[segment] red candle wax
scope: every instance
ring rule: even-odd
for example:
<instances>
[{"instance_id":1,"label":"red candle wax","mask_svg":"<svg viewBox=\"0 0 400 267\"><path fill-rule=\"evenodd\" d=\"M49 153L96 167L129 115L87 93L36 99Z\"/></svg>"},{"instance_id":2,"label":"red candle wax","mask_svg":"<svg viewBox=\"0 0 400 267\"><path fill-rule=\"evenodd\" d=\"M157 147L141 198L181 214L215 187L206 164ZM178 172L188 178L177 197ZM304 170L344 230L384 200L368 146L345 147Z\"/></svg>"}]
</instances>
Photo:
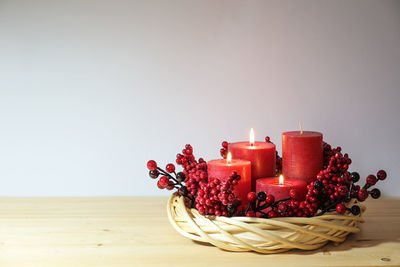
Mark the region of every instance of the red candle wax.
<instances>
[{"instance_id":1,"label":"red candle wax","mask_svg":"<svg viewBox=\"0 0 400 267\"><path fill-rule=\"evenodd\" d=\"M218 178L224 182L229 178L233 171L236 171L241 177L238 183L234 188L234 193L242 202L241 207L245 207L248 203L247 199L247 195L251 190L251 165L250 161L243 160L237 159L233 159L229 162L225 159L221 159L215 160L208 161L208 178Z\"/></svg>"},{"instance_id":2,"label":"red candle wax","mask_svg":"<svg viewBox=\"0 0 400 267\"><path fill-rule=\"evenodd\" d=\"M289 193L291 189L295 189L298 191L300 198L299 200L304 200L307 191L306 187L307 185L305 181L297 179L293 179L287 178L283 179L283 183L280 182L278 177L269 177L265 178L257 179L256 186L256 192L264 191L265 193L274 195L275 201L287 198L289 197Z\"/></svg>"},{"instance_id":3,"label":"red candle wax","mask_svg":"<svg viewBox=\"0 0 400 267\"><path fill-rule=\"evenodd\" d=\"M310 131L294 131L290 132L284 132L282 135L282 172L285 178L291 178L304 180L307 183L316 180L316 176L323 166L323 137L322 133Z\"/></svg>"},{"instance_id":4,"label":"red candle wax","mask_svg":"<svg viewBox=\"0 0 400 267\"><path fill-rule=\"evenodd\" d=\"M261 142L254 142L252 147L249 142L238 142L236 143L230 143L228 146L228 150L232 155L233 158L247 160L251 162L251 172L252 178L251 187L254 192L255 189L256 181L258 178L275 176L276 172L276 148L273 143Z\"/></svg>"}]
</instances>

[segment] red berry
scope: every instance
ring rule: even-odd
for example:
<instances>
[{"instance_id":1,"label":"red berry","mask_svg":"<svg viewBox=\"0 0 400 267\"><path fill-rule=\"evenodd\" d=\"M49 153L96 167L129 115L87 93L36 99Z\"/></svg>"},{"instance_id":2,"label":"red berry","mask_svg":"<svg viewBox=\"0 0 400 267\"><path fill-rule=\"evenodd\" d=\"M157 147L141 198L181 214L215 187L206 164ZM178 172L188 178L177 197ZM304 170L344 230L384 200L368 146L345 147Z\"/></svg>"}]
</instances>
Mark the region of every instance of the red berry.
<instances>
[{"instance_id":1,"label":"red berry","mask_svg":"<svg viewBox=\"0 0 400 267\"><path fill-rule=\"evenodd\" d=\"M293 208L294 209L298 208L299 204L299 202L295 200L291 200L289 203L289 206Z\"/></svg>"},{"instance_id":2,"label":"red berry","mask_svg":"<svg viewBox=\"0 0 400 267\"><path fill-rule=\"evenodd\" d=\"M222 147L226 149L228 148L228 142L227 141L223 141L222 143Z\"/></svg>"},{"instance_id":3,"label":"red berry","mask_svg":"<svg viewBox=\"0 0 400 267\"><path fill-rule=\"evenodd\" d=\"M169 177L163 176L159 179L159 181L160 185L164 188L168 186L170 182L168 178Z\"/></svg>"},{"instance_id":4,"label":"red berry","mask_svg":"<svg viewBox=\"0 0 400 267\"><path fill-rule=\"evenodd\" d=\"M368 175L366 179L368 185L372 186L376 184L377 180L377 178L373 175Z\"/></svg>"},{"instance_id":5,"label":"red berry","mask_svg":"<svg viewBox=\"0 0 400 267\"><path fill-rule=\"evenodd\" d=\"M246 215L246 217L255 217L255 215L254 211L248 211Z\"/></svg>"},{"instance_id":6,"label":"red berry","mask_svg":"<svg viewBox=\"0 0 400 267\"><path fill-rule=\"evenodd\" d=\"M365 189L360 189L359 193L358 194L358 200L361 201L365 201L363 200L367 199L368 195L368 191Z\"/></svg>"},{"instance_id":7,"label":"red berry","mask_svg":"<svg viewBox=\"0 0 400 267\"><path fill-rule=\"evenodd\" d=\"M257 198L257 196L255 192L250 192L247 194L247 198L249 202L254 202Z\"/></svg>"},{"instance_id":8,"label":"red berry","mask_svg":"<svg viewBox=\"0 0 400 267\"><path fill-rule=\"evenodd\" d=\"M378 179L381 180L385 180L387 176L386 172L383 170L379 170L377 174Z\"/></svg>"},{"instance_id":9,"label":"red berry","mask_svg":"<svg viewBox=\"0 0 400 267\"><path fill-rule=\"evenodd\" d=\"M166 165L166 171L169 173L173 173L175 170L175 165L171 163L170 163Z\"/></svg>"},{"instance_id":10,"label":"red berry","mask_svg":"<svg viewBox=\"0 0 400 267\"><path fill-rule=\"evenodd\" d=\"M337 204L336 209L336 210L339 214L343 214L345 213L347 209L344 204L341 203Z\"/></svg>"},{"instance_id":11,"label":"red berry","mask_svg":"<svg viewBox=\"0 0 400 267\"><path fill-rule=\"evenodd\" d=\"M268 214L268 218L273 218L277 217L277 213L274 211L269 211Z\"/></svg>"},{"instance_id":12,"label":"red berry","mask_svg":"<svg viewBox=\"0 0 400 267\"><path fill-rule=\"evenodd\" d=\"M265 202L268 204L270 204L274 202L275 200L274 196L270 194L269 193L266 197Z\"/></svg>"},{"instance_id":13,"label":"red berry","mask_svg":"<svg viewBox=\"0 0 400 267\"><path fill-rule=\"evenodd\" d=\"M342 196L346 196L348 193L348 188L345 186L340 186L338 190L339 195Z\"/></svg>"},{"instance_id":14,"label":"red berry","mask_svg":"<svg viewBox=\"0 0 400 267\"><path fill-rule=\"evenodd\" d=\"M268 136L267 137L266 135L265 140L268 144L270 141L270 137Z\"/></svg>"},{"instance_id":15,"label":"red berry","mask_svg":"<svg viewBox=\"0 0 400 267\"><path fill-rule=\"evenodd\" d=\"M291 189L289 192L289 194L290 198L294 200L298 200L299 198L299 192L295 189Z\"/></svg>"},{"instance_id":16,"label":"red berry","mask_svg":"<svg viewBox=\"0 0 400 267\"><path fill-rule=\"evenodd\" d=\"M286 212L287 208L287 205L284 203L282 202L278 204L278 211L283 212L281 213Z\"/></svg>"},{"instance_id":17,"label":"red berry","mask_svg":"<svg viewBox=\"0 0 400 267\"><path fill-rule=\"evenodd\" d=\"M159 179L157 183L158 188L163 189L165 188L163 185L162 186Z\"/></svg>"},{"instance_id":18,"label":"red berry","mask_svg":"<svg viewBox=\"0 0 400 267\"><path fill-rule=\"evenodd\" d=\"M153 160L149 160L147 163L147 168L151 171L153 171L157 169L157 163Z\"/></svg>"}]
</instances>

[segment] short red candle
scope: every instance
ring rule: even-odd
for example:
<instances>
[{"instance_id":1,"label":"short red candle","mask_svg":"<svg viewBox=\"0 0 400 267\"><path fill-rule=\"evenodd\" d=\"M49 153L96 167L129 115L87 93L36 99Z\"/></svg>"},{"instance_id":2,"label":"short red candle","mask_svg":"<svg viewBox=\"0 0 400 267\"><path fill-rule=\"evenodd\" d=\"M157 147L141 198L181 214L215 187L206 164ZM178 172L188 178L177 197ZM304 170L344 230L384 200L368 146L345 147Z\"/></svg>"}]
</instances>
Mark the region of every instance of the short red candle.
<instances>
[{"instance_id":1,"label":"short red candle","mask_svg":"<svg viewBox=\"0 0 400 267\"><path fill-rule=\"evenodd\" d=\"M254 192L255 189L256 181L258 178L274 176L276 173L276 148L273 143L261 142L254 142L252 147L249 142L238 142L236 143L230 143L228 146L228 151L231 152L233 158L247 160L251 162L251 172L252 178L251 187Z\"/></svg>"},{"instance_id":2,"label":"short red candle","mask_svg":"<svg viewBox=\"0 0 400 267\"><path fill-rule=\"evenodd\" d=\"M284 132L282 135L282 172L285 178L291 178L304 180L308 183L315 180L316 176L323 166L323 137L322 133L310 131L294 131L290 132Z\"/></svg>"},{"instance_id":3,"label":"short red candle","mask_svg":"<svg viewBox=\"0 0 400 267\"><path fill-rule=\"evenodd\" d=\"M247 205L247 195L251 190L251 165L250 161L243 160L237 159L233 159L229 162L225 159L221 159L215 160L208 161L208 178L218 178L222 181L226 181L229 178L233 171L236 171L241 177L238 183L234 189L234 193L242 202L241 208Z\"/></svg>"},{"instance_id":4,"label":"short red candle","mask_svg":"<svg viewBox=\"0 0 400 267\"><path fill-rule=\"evenodd\" d=\"M289 197L289 193L291 189L295 189L298 191L300 198L299 200L304 200L306 193L306 187L307 185L305 181L297 179L284 178L281 185L279 181L279 177L269 177L265 178L257 179L256 186L256 192L264 191L265 193L274 195L275 200L279 200L284 199Z\"/></svg>"}]
</instances>

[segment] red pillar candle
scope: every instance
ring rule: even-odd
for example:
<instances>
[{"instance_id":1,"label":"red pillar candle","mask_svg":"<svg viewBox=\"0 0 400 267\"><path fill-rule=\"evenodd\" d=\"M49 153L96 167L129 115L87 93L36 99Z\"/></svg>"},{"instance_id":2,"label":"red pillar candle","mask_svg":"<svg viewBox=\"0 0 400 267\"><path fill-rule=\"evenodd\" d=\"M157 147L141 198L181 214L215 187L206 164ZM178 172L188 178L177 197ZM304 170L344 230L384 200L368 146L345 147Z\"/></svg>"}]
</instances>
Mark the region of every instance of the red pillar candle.
<instances>
[{"instance_id":1,"label":"red pillar candle","mask_svg":"<svg viewBox=\"0 0 400 267\"><path fill-rule=\"evenodd\" d=\"M304 180L308 183L315 180L316 176L323 166L323 136L320 132L306 131L294 131L290 132L284 132L282 135L282 172L285 178L291 178Z\"/></svg>"},{"instance_id":2,"label":"red pillar candle","mask_svg":"<svg viewBox=\"0 0 400 267\"><path fill-rule=\"evenodd\" d=\"M251 171L252 179L251 186L253 192L255 190L256 180L259 178L266 177L275 176L276 172L276 148L273 143L261 142L254 142L254 132L251 128L250 135L250 142L244 142L230 143L228 146L228 151L231 153L233 158L247 160L251 162Z\"/></svg>"},{"instance_id":3,"label":"red pillar candle","mask_svg":"<svg viewBox=\"0 0 400 267\"><path fill-rule=\"evenodd\" d=\"M258 179L256 183L256 192L264 191L265 193L274 195L275 201L287 198L289 197L289 193L291 189L297 190L299 195L299 200L304 200L307 191L306 187L307 185L305 181L297 179L291 179L289 178L283 179L282 175L279 177L270 177Z\"/></svg>"},{"instance_id":4,"label":"red pillar candle","mask_svg":"<svg viewBox=\"0 0 400 267\"><path fill-rule=\"evenodd\" d=\"M243 160L239 159L231 159L230 161L226 159L221 159L215 160L208 161L208 178L218 178L224 182L229 178L233 171L236 171L241 177L238 183L234 189L234 193L242 202L241 208L247 205L247 195L251 190L251 165L250 161Z\"/></svg>"}]
</instances>

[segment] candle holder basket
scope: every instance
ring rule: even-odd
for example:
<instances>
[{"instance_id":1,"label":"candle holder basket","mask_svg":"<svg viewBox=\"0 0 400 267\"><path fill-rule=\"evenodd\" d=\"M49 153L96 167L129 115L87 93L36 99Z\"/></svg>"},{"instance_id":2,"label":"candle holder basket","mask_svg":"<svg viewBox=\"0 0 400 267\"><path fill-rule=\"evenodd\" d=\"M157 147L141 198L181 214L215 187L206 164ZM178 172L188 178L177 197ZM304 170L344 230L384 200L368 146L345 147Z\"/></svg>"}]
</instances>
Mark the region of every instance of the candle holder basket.
<instances>
[{"instance_id":1,"label":"candle holder basket","mask_svg":"<svg viewBox=\"0 0 400 267\"><path fill-rule=\"evenodd\" d=\"M354 215L348 212L342 215L335 212L330 212L320 216L310 217L285 217L268 219L252 217L202 216L195 208L190 208L190 200L175 193L171 195L168 201L167 210L169 220L173 227L182 235L193 240L211 244L223 250L240 252L241 251L252 251L265 254L285 252L293 249L308 250L312 250L320 248L330 241L337 243L343 242L350 233L358 233L360 223L364 222L362 215L366 208L357 201L353 199L348 204L350 207L355 204L359 205L361 210L360 215Z\"/></svg>"}]
</instances>

